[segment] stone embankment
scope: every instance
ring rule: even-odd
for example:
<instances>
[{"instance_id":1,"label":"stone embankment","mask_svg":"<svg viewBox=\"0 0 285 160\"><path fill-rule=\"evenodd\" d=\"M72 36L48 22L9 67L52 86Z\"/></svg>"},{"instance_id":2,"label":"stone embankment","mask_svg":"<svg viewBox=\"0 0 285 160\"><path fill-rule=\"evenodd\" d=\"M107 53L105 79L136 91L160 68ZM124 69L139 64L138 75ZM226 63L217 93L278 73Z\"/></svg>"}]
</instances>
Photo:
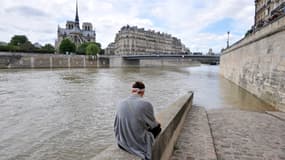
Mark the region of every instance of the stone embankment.
<instances>
[{"instance_id":1,"label":"stone embankment","mask_svg":"<svg viewBox=\"0 0 285 160\"><path fill-rule=\"evenodd\" d=\"M83 55L71 55L49 54L40 54L22 53L18 53L0 52L0 68L5 69L15 68L24 69L50 68L90 68L113 67L184 67L196 65L200 65L200 62L194 61L190 58L177 57L171 58L158 58L138 60L125 60L120 56L105 56L91 57Z\"/></svg>"},{"instance_id":2,"label":"stone embankment","mask_svg":"<svg viewBox=\"0 0 285 160\"><path fill-rule=\"evenodd\" d=\"M82 55L70 55L48 54L38 54L18 53L1 53L0 56L0 68L18 68L22 69L24 68L28 69L39 68L80 68L97 67L100 65L105 66L103 65L107 65L105 61L103 60L99 61L96 59L90 59L89 57Z\"/></svg>"},{"instance_id":3,"label":"stone embankment","mask_svg":"<svg viewBox=\"0 0 285 160\"><path fill-rule=\"evenodd\" d=\"M193 93L189 93L179 99L162 111L156 116L158 120L162 126L162 130L160 134L156 139L155 144L153 145L152 160L166 160L170 158L172 154L173 149L177 139L183 126L184 121L188 113L192 106L193 97ZM114 144L102 152L91 160L139 160L141 159L128 153L118 148L116 144Z\"/></svg>"},{"instance_id":4,"label":"stone embankment","mask_svg":"<svg viewBox=\"0 0 285 160\"><path fill-rule=\"evenodd\" d=\"M180 136L176 144L171 160L238 160L236 159L245 160L285 160L285 113L279 112L268 112L264 113L256 112L251 112L236 110L219 110L205 111L205 109L201 107L194 107L194 105L188 114Z\"/></svg>"},{"instance_id":5,"label":"stone embankment","mask_svg":"<svg viewBox=\"0 0 285 160\"><path fill-rule=\"evenodd\" d=\"M258 97L273 106L278 110L285 111L285 44L285 16L277 21L271 24L249 36L243 39L225 50L221 56L220 67L220 73L225 77Z\"/></svg>"}]
</instances>

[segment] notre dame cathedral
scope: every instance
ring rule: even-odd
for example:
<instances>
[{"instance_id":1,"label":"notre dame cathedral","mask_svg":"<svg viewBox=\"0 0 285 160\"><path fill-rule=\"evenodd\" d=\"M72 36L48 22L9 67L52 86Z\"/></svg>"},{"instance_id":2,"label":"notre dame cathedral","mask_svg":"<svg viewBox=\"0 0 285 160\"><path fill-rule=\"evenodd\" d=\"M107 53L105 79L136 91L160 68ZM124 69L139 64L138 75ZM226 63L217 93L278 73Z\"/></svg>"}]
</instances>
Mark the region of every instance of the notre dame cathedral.
<instances>
[{"instance_id":1,"label":"notre dame cathedral","mask_svg":"<svg viewBox=\"0 0 285 160\"><path fill-rule=\"evenodd\" d=\"M96 34L95 29L93 29L92 23L88 22L84 22L82 25L82 28L80 28L80 25L78 11L78 3L76 0L76 10L75 21L67 21L66 24L66 28L62 28L59 26L58 25L57 38L55 45L56 49L58 50L62 40L67 38L68 39L70 40L78 46L83 43L86 42L95 42L96 40Z\"/></svg>"}]
</instances>

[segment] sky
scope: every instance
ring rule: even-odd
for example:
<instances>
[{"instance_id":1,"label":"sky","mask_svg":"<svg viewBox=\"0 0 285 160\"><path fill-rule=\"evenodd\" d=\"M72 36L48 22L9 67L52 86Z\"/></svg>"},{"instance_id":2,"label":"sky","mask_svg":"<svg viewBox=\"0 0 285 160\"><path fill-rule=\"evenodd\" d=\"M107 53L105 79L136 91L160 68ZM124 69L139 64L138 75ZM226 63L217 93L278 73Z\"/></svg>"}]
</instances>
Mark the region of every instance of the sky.
<instances>
[{"instance_id":1,"label":"sky","mask_svg":"<svg viewBox=\"0 0 285 160\"><path fill-rule=\"evenodd\" d=\"M254 0L174 0L78 0L79 13L80 23L85 22L91 22L96 30L96 40L101 43L104 49L109 43L114 41L116 34L122 26L128 25L168 33L178 38L193 52L208 52L209 48L212 48L214 52L218 53L221 49L226 47L227 36L227 32L230 31L230 43L237 41L243 37L246 32L254 23ZM57 26L65 27L66 20L75 20L76 0L0 0L0 41L9 42L13 35L26 35L32 43L38 42L41 44L49 43L54 44L57 37Z\"/></svg>"}]
</instances>

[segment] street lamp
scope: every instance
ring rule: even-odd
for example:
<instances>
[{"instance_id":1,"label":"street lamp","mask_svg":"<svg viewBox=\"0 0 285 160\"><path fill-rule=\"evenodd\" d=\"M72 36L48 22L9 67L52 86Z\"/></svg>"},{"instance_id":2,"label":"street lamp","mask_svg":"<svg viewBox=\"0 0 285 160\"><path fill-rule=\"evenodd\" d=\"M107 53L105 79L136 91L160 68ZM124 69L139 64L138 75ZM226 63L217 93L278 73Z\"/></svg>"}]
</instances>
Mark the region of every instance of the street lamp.
<instances>
[{"instance_id":1,"label":"street lamp","mask_svg":"<svg viewBox=\"0 0 285 160\"><path fill-rule=\"evenodd\" d=\"M230 31L228 31L227 34L228 35L227 40L227 48L229 48L229 41Z\"/></svg>"}]
</instances>

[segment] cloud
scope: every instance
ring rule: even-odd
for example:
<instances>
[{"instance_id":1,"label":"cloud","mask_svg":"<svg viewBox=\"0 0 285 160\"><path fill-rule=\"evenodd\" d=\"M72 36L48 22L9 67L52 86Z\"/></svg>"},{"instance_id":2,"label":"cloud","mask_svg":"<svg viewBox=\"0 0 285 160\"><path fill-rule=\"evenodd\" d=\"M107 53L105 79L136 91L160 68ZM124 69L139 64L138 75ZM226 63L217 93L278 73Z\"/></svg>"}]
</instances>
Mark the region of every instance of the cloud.
<instances>
[{"instance_id":1,"label":"cloud","mask_svg":"<svg viewBox=\"0 0 285 160\"><path fill-rule=\"evenodd\" d=\"M47 16L49 15L44 12L38 9L27 6L16 6L18 7L14 7L6 9L5 11L9 13L9 14L13 14L13 13L24 16L36 16L40 17Z\"/></svg>"},{"instance_id":2,"label":"cloud","mask_svg":"<svg viewBox=\"0 0 285 160\"><path fill-rule=\"evenodd\" d=\"M202 1L192 0L107 0L103 1L99 0L79 0L79 12L80 22L91 22L95 27L97 34L96 38L105 48L110 42L114 41L115 35L121 27L128 24L168 33L181 39L184 44L189 47L192 51L196 50L206 52L209 48L213 48L215 52L219 52L221 48L226 47L227 31L231 30L231 42L236 41L241 38L253 23L254 11L254 1L242 0L206 0ZM75 0L73 3L69 0L53 0L49 1L43 0L16 0L12 1L8 0L1 0L0 5L0 24L5 24L4 30L0 30L1 37L1 41L9 41L14 34L26 34L31 41L44 43L48 42L53 43L57 36L57 25L64 27L67 20L73 20L75 15Z\"/></svg>"}]
</instances>

